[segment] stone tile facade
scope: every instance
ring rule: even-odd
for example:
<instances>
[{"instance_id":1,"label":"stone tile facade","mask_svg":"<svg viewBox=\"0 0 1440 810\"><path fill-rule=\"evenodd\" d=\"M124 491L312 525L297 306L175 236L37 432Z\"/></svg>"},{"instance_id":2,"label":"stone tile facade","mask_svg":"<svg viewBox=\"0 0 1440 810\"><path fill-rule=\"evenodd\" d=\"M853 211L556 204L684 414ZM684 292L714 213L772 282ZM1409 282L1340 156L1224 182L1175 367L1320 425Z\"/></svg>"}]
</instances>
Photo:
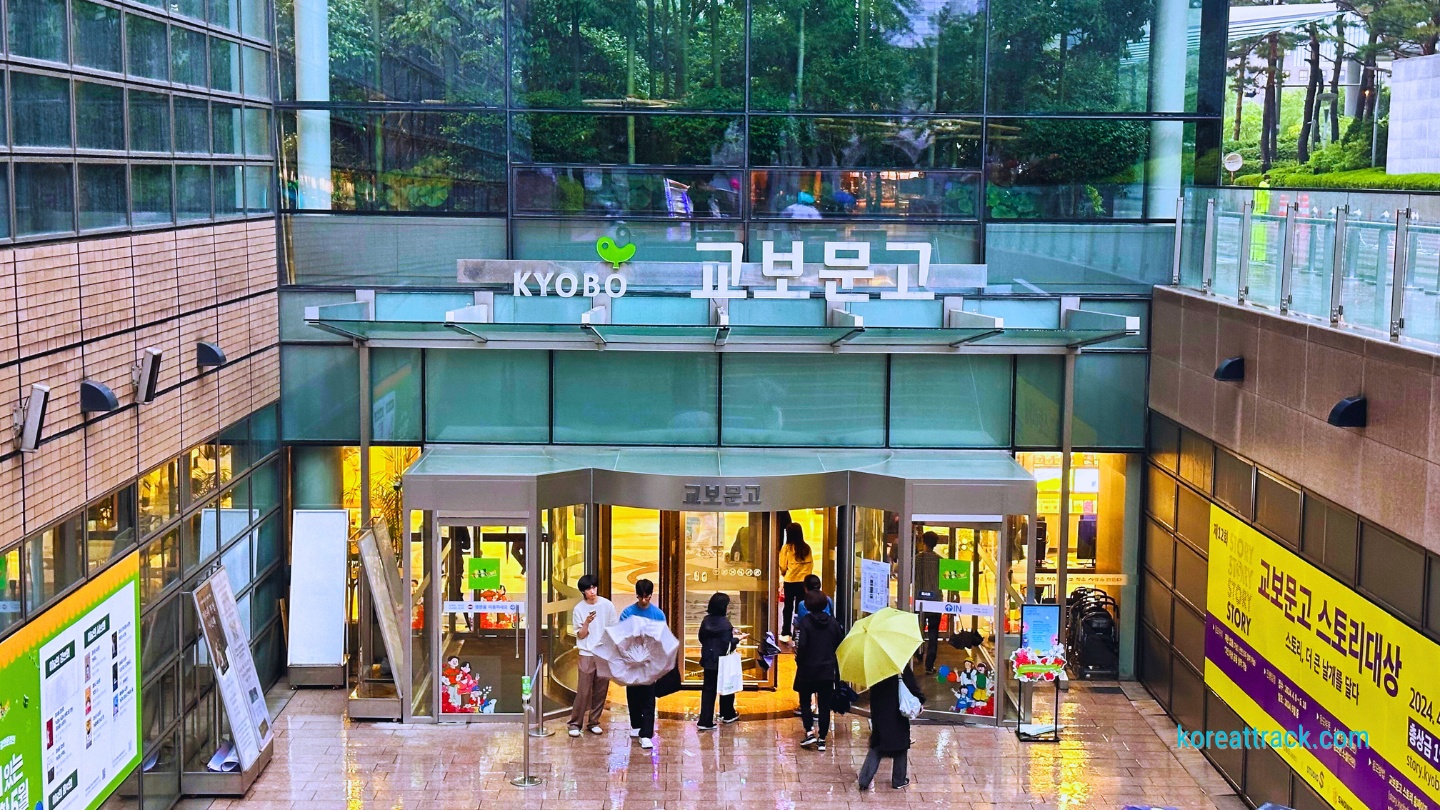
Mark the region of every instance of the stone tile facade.
<instances>
[{"instance_id":1,"label":"stone tile facade","mask_svg":"<svg viewBox=\"0 0 1440 810\"><path fill-rule=\"evenodd\" d=\"M0 446L0 545L36 530L117 487L278 397L275 221L264 219L0 250L0 408L6 420L34 382L50 386L51 394L40 451L22 456L9 441ZM147 346L163 350L159 397L150 405L135 405L131 369ZM78 392L81 380L95 380L111 387L122 405L116 412L85 415L80 412ZM195 362L195 341L219 342L228 363L219 369L199 369Z\"/></svg>"},{"instance_id":2,"label":"stone tile facade","mask_svg":"<svg viewBox=\"0 0 1440 810\"><path fill-rule=\"evenodd\" d=\"M1440 552L1440 357L1430 353L1225 302L1187 291L1156 287L1152 313L1154 339L1150 407L1336 503L1431 550ZM1364 429L1332 427L1325 419L1337 400L1357 394L1367 397L1368 423ZM1213 380L1214 366L1222 359L1235 356L1246 358L1246 379L1238 384Z\"/></svg>"}]
</instances>

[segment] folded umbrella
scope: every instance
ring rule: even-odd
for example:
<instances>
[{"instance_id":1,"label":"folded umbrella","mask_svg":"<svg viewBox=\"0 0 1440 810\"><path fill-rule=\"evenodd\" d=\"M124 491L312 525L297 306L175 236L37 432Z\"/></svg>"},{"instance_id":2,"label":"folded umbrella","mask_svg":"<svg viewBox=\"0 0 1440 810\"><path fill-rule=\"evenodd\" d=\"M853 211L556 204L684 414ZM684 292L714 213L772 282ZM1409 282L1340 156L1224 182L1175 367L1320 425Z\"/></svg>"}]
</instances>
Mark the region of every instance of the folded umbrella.
<instances>
[{"instance_id":1,"label":"folded umbrella","mask_svg":"<svg viewBox=\"0 0 1440 810\"><path fill-rule=\"evenodd\" d=\"M675 668L679 642L665 623L637 616L633 616L605 628L594 650L600 674L626 686L653 684L669 671Z\"/></svg>"},{"instance_id":2,"label":"folded umbrella","mask_svg":"<svg viewBox=\"0 0 1440 810\"><path fill-rule=\"evenodd\" d=\"M918 620L915 614L887 607L856 622L837 650L841 680L850 683L859 691L864 691L880 681L900 674L922 642Z\"/></svg>"}]
</instances>

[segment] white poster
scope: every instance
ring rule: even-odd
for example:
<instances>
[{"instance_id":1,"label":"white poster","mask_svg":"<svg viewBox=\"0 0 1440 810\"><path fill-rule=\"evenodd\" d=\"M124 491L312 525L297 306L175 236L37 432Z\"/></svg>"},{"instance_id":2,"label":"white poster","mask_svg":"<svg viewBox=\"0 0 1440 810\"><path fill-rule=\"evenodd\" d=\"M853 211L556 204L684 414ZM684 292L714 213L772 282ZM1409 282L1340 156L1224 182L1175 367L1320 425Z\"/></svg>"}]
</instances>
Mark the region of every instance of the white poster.
<instances>
[{"instance_id":1,"label":"white poster","mask_svg":"<svg viewBox=\"0 0 1440 810\"><path fill-rule=\"evenodd\" d=\"M242 623L227 573L222 566L194 591L194 598L219 688L243 769L249 769L270 742L272 735L271 722L249 645L249 634Z\"/></svg>"},{"instance_id":2,"label":"white poster","mask_svg":"<svg viewBox=\"0 0 1440 810\"><path fill-rule=\"evenodd\" d=\"M345 620L349 517L348 510L297 510L292 513L292 549L293 559L290 589L290 642L288 646L288 662L290 666L341 666L345 660Z\"/></svg>"},{"instance_id":3,"label":"white poster","mask_svg":"<svg viewBox=\"0 0 1440 810\"><path fill-rule=\"evenodd\" d=\"M77 621L68 626L40 648L40 705L42 724L45 808L52 810L90 806L116 777L133 763L138 753L137 720L138 666L136 658L137 609L136 582L132 579Z\"/></svg>"},{"instance_id":4,"label":"white poster","mask_svg":"<svg viewBox=\"0 0 1440 810\"><path fill-rule=\"evenodd\" d=\"M862 613L874 613L888 606L890 602L889 580L891 567L888 562L861 559L861 585L860 604Z\"/></svg>"}]
</instances>

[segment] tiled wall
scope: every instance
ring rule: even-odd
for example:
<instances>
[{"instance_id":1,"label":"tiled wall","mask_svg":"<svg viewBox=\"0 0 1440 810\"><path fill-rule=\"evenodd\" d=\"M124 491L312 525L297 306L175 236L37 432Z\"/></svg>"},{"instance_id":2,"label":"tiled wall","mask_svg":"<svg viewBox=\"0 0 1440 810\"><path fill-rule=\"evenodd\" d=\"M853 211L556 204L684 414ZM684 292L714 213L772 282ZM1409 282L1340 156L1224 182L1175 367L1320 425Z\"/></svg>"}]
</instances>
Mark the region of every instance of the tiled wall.
<instances>
[{"instance_id":1,"label":"tiled wall","mask_svg":"<svg viewBox=\"0 0 1440 810\"><path fill-rule=\"evenodd\" d=\"M264 219L0 250L0 421L8 433L0 443L0 542L41 528L66 512L122 484L277 398L279 392L277 330L275 220ZM9 440L10 412L35 382L51 386L51 396L40 451L20 457ZM149 405L135 406L131 368L147 346L164 351L158 397ZM79 383L89 378L110 386L122 405L119 410L86 418L79 411ZM194 348L197 341L217 342L226 353L227 365L200 373Z\"/></svg>"},{"instance_id":2,"label":"tiled wall","mask_svg":"<svg viewBox=\"0 0 1440 810\"><path fill-rule=\"evenodd\" d=\"M1440 356L1227 303L1193 293L1156 287L1152 313L1150 407L1345 508L1433 551L1440 549ZM1368 399L1368 427L1353 429L1333 427L1325 419L1336 401L1361 393ZM1243 355L1247 368L1243 383L1217 382L1212 376L1220 359Z\"/></svg>"}]
</instances>

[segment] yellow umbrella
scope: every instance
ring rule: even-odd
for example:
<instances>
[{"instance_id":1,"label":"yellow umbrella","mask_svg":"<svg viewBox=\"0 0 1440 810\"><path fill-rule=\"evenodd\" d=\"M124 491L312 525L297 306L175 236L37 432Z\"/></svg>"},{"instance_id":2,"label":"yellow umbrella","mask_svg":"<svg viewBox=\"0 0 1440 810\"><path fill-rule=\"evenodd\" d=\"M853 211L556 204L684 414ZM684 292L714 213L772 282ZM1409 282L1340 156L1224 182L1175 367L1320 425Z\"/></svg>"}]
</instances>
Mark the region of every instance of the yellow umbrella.
<instances>
[{"instance_id":1,"label":"yellow umbrella","mask_svg":"<svg viewBox=\"0 0 1440 810\"><path fill-rule=\"evenodd\" d=\"M862 691L887 678L900 674L922 641L916 614L887 607L856 622L838 648L837 653L841 679Z\"/></svg>"}]
</instances>

